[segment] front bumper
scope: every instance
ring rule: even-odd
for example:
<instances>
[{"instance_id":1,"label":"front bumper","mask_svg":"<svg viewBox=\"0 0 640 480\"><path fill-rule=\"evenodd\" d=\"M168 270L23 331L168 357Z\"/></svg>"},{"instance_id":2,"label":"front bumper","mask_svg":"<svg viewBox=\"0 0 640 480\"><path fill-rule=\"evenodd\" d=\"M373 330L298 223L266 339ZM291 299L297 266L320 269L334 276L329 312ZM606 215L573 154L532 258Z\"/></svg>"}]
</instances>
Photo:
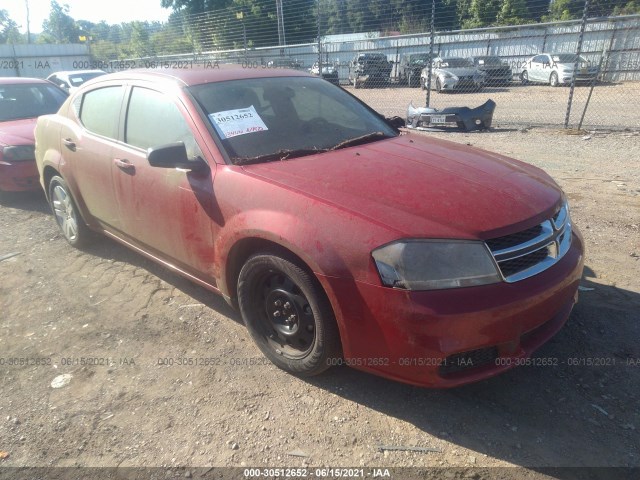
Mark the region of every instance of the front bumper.
<instances>
[{"instance_id":1,"label":"front bumper","mask_svg":"<svg viewBox=\"0 0 640 480\"><path fill-rule=\"evenodd\" d=\"M0 191L14 192L23 191L36 191L40 189L39 176L35 160L31 161L26 161L11 163L4 161L0 161Z\"/></svg>"},{"instance_id":2,"label":"front bumper","mask_svg":"<svg viewBox=\"0 0 640 480\"><path fill-rule=\"evenodd\" d=\"M446 90L467 91L482 88L484 83L479 81L467 79L448 78L444 78L440 77L441 85L442 90Z\"/></svg>"},{"instance_id":3,"label":"front bumper","mask_svg":"<svg viewBox=\"0 0 640 480\"><path fill-rule=\"evenodd\" d=\"M552 337L565 323L577 298L577 290L583 268L583 242L576 228L571 248L557 264L536 276L511 284L504 283L470 288L413 292L329 277L320 277L332 301L341 332L345 364L395 380L420 386L444 388L457 386L491 377L514 367Z\"/></svg>"}]
</instances>

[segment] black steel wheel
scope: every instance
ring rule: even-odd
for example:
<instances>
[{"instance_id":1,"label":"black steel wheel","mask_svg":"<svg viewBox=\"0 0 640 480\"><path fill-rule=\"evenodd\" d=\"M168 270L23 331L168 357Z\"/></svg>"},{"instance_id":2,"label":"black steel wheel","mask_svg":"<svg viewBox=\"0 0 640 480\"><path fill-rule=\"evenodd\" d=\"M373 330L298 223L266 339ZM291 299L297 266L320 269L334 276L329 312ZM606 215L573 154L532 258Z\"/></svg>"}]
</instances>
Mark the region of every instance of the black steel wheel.
<instances>
[{"instance_id":1,"label":"black steel wheel","mask_svg":"<svg viewBox=\"0 0 640 480\"><path fill-rule=\"evenodd\" d=\"M75 247L79 247L87 243L90 232L79 212L75 202L66 183L62 177L58 176L54 176L49 183L49 201L57 223L61 231L68 243Z\"/></svg>"},{"instance_id":2,"label":"black steel wheel","mask_svg":"<svg viewBox=\"0 0 640 480\"><path fill-rule=\"evenodd\" d=\"M294 262L284 257L268 253L261 253L250 257L242 268L238 280L238 302L243 319L252 337L265 356L278 367L297 375L308 376L319 374L331 365L331 359L340 356L340 343L338 330L331 306L317 281L307 272Z\"/></svg>"}]
</instances>

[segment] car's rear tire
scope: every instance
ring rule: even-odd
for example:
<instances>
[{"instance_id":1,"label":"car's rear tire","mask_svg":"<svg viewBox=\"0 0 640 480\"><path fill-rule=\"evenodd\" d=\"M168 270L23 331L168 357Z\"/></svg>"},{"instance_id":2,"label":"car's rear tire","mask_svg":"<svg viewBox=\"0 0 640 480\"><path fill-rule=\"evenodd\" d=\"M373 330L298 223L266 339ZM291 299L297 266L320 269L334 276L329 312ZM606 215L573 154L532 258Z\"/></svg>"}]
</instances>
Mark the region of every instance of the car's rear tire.
<instances>
[{"instance_id":1,"label":"car's rear tire","mask_svg":"<svg viewBox=\"0 0 640 480\"><path fill-rule=\"evenodd\" d=\"M81 216L75 202L65 181L61 176L53 176L49 183L49 199L50 205L57 223L63 235L69 244L77 248L87 244L90 235L90 231Z\"/></svg>"},{"instance_id":2,"label":"car's rear tire","mask_svg":"<svg viewBox=\"0 0 640 480\"><path fill-rule=\"evenodd\" d=\"M331 360L339 357L341 353L339 333L331 306L316 279L294 261L282 256L270 253L260 253L250 257L242 267L238 280L238 302L243 319L253 339L266 357L279 368L299 376L311 376L321 373L332 364Z\"/></svg>"},{"instance_id":3,"label":"car's rear tire","mask_svg":"<svg viewBox=\"0 0 640 480\"><path fill-rule=\"evenodd\" d=\"M549 82L550 86L555 87L559 86L559 83L558 76L556 72L552 72L550 76Z\"/></svg>"},{"instance_id":4,"label":"car's rear tire","mask_svg":"<svg viewBox=\"0 0 640 480\"><path fill-rule=\"evenodd\" d=\"M436 81L435 86L435 90L436 88L437 93L442 93L442 87L441 82L439 78L437 78Z\"/></svg>"},{"instance_id":5,"label":"car's rear tire","mask_svg":"<svg viewBox=\"0 0 640 480\"><path fill-rule=\"evenodd\" d=\"M526 70L520 74L520 78L521 82L523 85L527 85L529 82L528 74Z\"/></svg>"}]
</instances>

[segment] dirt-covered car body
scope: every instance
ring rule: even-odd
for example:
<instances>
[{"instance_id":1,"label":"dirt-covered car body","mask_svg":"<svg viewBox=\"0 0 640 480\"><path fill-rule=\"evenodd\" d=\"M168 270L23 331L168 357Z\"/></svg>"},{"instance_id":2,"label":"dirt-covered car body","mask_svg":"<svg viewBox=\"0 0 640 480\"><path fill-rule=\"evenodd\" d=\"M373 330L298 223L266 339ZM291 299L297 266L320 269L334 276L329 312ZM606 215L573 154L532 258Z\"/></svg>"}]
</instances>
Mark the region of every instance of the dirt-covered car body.
<instances>
[{"instance_id":1,"label":"dirt-covered car body","mask_svg":"<svg viewBox=\"0 0 640 480\"><path fill-rule=\"evenodd\" d=\"M598 73L598 66L592 64L583 57L575 54L567 53L544 53L533 56L522 64L520 71L520 78L523 83L533 82L536 83L545 83L552 86L567 85L575 78L575 82L590 82L596 80ZM575 68L577 62L577 70Z\"/></svg>"},{"instance_id":2,"label":"dirt-covered car body","mask_svg":"<svg viewBox=\"0 0 640 480\"><path fill-rule=\"evenodd\" d=\"M28 191L39 190L38 174L34 153L34 136L33 132L37 116L55 112L67 97L66 93L45 80L33 78L14 78L6 77L0 79L0 191Z\"/></svg>"},{"instance_id":3,"label":"dirt-covered car body","mask_svg":"<svg viewBox=\"0 0 640 480\"><path fill-rule=\"evenodd\" d=\"M470 59L459 57L435 57L431 65L431 89L434 89L438 92L457 91L480 91L485 84L486 74L476 67ZM422 70L420 82L422 88L427 88L428 76L428 66Z\"/></svg>"},{"instance_id":4,"label":"dirt-covered car body","mask_svg":"<svg viewBox=\"0 0 640 480\"><path fill-rule=\"evenodd\" d=\"M560 188L541 170L509 158L457 144L399 132L348 92L303 72L225 67L219 69L124 72L102 77L73 94L57 114L38 119L36 155L42 183L67 240L76 245L85 223L237 304L254 340L273 363L296 374L315 374L339 362L394 379L425 386L450 387L489 377L516 365L510 359L527 357L561 328L572 310L583 263L582 242Z\"/></svg>"}]
</instances>

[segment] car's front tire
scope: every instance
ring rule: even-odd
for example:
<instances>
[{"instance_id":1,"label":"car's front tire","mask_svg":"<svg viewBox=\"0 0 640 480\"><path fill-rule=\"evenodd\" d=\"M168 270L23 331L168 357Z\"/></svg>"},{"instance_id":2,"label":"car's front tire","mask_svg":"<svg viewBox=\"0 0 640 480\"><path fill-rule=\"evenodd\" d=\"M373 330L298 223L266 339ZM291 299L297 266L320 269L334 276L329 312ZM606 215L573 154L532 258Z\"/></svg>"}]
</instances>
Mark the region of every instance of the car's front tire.
<instances>
[{"instance_id":1,"label":"car's front tire","mask_svg":"<svg viewBox=\"0 0 640 480\"><path fill-rule=\"evenodd\" d=\"M294 261L272 253L260 253L249 258L241 269L238 280L238 302L243 319L253 339L266 357L279 368L297 375L308 376L319 374L331 366L331 360L340 357L340 340L337 326L331 306L317 281Z\"/></svg>"},{"instance_id":2,"label":"car's front tire","mask_svg":"<svg viewBox=\"0 0 640 480\"><path fill-rule=\"evenodd\" d=\"M555 87L559 86L559 83L558 76L556 72L552 72L550 76L549 82L550 86Z\"/></svg>"},{"instance_id":3,"label":"car's front tire","mask_svg":"<svg viewBox=\"0 0 640 480\"><path fill-rule=\"evenodd\" d=\"M81 247L87 243L90 232L79 212L68 186L63 178L59 176L54 176L49 183L49 201L57 223L60 228L62 233L69 244L75 247Z\"/></svg>"}]
</instances>

